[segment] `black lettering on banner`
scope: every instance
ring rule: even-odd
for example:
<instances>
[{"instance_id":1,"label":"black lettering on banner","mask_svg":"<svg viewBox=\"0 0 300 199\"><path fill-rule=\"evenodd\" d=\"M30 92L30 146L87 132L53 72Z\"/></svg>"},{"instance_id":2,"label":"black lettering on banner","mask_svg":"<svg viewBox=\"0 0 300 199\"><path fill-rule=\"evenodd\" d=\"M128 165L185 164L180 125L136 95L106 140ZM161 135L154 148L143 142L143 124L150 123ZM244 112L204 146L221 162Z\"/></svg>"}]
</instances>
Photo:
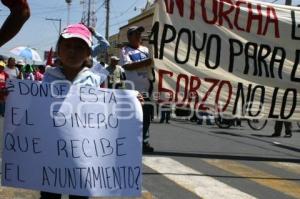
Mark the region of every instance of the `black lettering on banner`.
<instances>
[{"instance_id":1,"label":"black lettering on banner","mask_svg":"<svg viewBox=\"0 0 300 199\"><path fill-rule=\"evenodd\" d=\"M157 20L152 27L152 28L149 38L149 44L153 46L154 48L154 58L158 59L157 58L159 57L158 52L158 44L159 28L160 24Z\"/></svg>"},{"instance_id":2,"label":"black lettering on banner","mask_svg":"<svg viewBox=\"0 0 300 199\"><path fill-rule=\"evenodd\" d=\"M105 168L101 167L101 171L103 183L105 188L107 188L107 185L105 177L104 169Z\"/></svg>"},{"instance_id":3,"label":"black lettering on banner","mask_svg":"<svg viewBox=\"0 0 300 199\"><path fill-rule=\"evenodd\" d=\"M12 115L11 120L12 118L11 124L14 126L20 126L21 124L20 123L16 123L15 118L18 114L17 113L19 112L15 111L20 109L21 108L13 107L12 107L11 111Z\"/></svg>"},{"instance_id":4,"label":"black lettering on banner","mask_svg":"<svg viewBox=\"0 0 300 199\"><path fill-rule=\"evenodd\" d=\"M196 31L194 31L192 32L193 36L192 35L193 40L192 45L193 43L193 48L194 48L196 52L195 67L197 67L198 66L200 57L201 51L203 51L206 43L207 38L207 34L205 33L203 34L202 43L201 47L198 47L196 43L197 34Z\"/></svg>"},{"instance_id":5,"label":"black lettering on banner","mask_svg":"<svg viewBox=\"0 0 300 199\"><path fill-rule=\"evenodd\" d=\"M275 63L276 63L280 64L278 66L278 76L281 80L282 78L282 74L285 58L286 60L286 52L284 48L278 47L274 47L274 48L270 64L270 69L271 77L274 77L274 73ZM281 55L279 55L279 52L281 52Z\"/></svg>"},{"instance_id":6,"label":"black lettering on banner","mask_svg":"<svg viewBox=\"0 0 300 199\"><path fill-rule=\"evenodd\" d=\"M63 173L61 169L59 169L58 172L58 177L59 187L61 188L65 188L67 183L67 180L66 175L63 175ZM64 176L64 180L62 179L63 177ZM66 173L66 169L65 167L65 171Z\"/></svg>"},{"instance_id":7,"label":"black lettering on banner","mask_svg":"<svg viewBox=\"0 0 300 199\"><path fill-rule=\"evenodd\" d=\"M121 146L125 145L125 141L123 140L126 140L126 137L120 137L122 138L117 138L116 141L116 155L120 157L120 156L124 156L128 154L125 153L121 153L122 149L121 151Z\"/></svg>"},{"instance_id":8,"label":"black lettering on banner","mask_svg":"<svg viewBox=\"0 0 300 199\"><path fill-rule=\"evenodd\" d=\"M20 138L21 137L17 136L18 150L19 148L20 152L28 152L29 147L28 144L28 138L26 137L25 136L23 141L23 138L21 141ZM20 144L24 143L24 145L23 146Z\"/></svg>"},{"instance_id":9,"label":"black lettering on banner","mask_svg":"<svg viewBox=\"0 0 300 199\"><path fill-rule=\"evenodd\" d=\"M27 182L25 180L21 178L21 173L20 175L21 171L20 173L21 169L19 165L15 166L17 167L17 181L23 183Z\"/></svg>"},{"instance_id":10,"label":"black lettering on banner","mask_svg":"<svg viewBox=\"0 0 300 199\"><path fill-rule=\"evenodd\" d=\"M300 36L298 36L296 35L296 31L297 27L298 29L300 28L300 24L297 24L296 20L295 11L292 10L291 12L292 26L292 30L291 35L292 33L291 38L294 40L300 40Z\"/></svg>"},{"instance_id":11,"label":"black lettering on banner","mask_svg":"<svg viewBox=\"0 0 300 199\"><path fill-rule=\"evenodd\" d=\"M283 97L281 110L280 113L280 117L283 119L289 119L293 114L296 108L297 100L297 91L296 89L288 88L290 89L286 89L286 90ZM292 93L292 104L291 109L290 109L288 114L286 115L285 116L287 101L289 94L290 93Z\"/></svg>"},{"instance_id":12,"label":"black lettering on banner","mask_svg":"<svg viewBox=\"0 0 300 199\"><path fill-rule=\"evenodd\" d=\"M82 150L85 157L89 158L93 157L88 155L87 154L85 148L89 148L84 146L86 146L85 143L87 142L88 145L90 142L89 140L85 138L84 140L83 138L82 145Z\"/></svg>"},{"instance_id":13,"label":"black lettering on banner","mask_svg":"<svg viewBox=\"0 0 300 199\"><path fill-rule=\"evenodd\" d=\"M271 105L270 110L269 116L267 117L274 119L278 119L279 117L279 115L275 115L274 113L277 99L278 92L279 88L277 87L276 86L273 92Z\"/></svg>"},{"instance_id":14,"label":"black lettering on banner","mask_svg":"<svg viewBox=\"0 0 300 199\"><path fill-rule=\"evenodd\" d=\"M108 124L110 128L117 128L119 123L119 121L117 117L113 117L115 116L113 114L109 114L108 119Z\"/></svg>"},{"instance_id":15,"label":"black lettering on banner","mask_svg":"<svg viewBox=\"0 0 300 199\"><path fill-rule=\"evenodd\" d=\"M108 101L109 104L113 102L115 104L117 104L117 99L114 92L112 92L110 96L109 103Z\"/></svg>"},{"instance_id":16,"label":"black lettering on banner","mask_svg":"<svg viewBox=\"0 0 300 199\"><path fill-rule=\"evenodd\" d=\"M53 127L60 127L65 126L67 121L66 120L66 115L65 117L64 113L58 111L54 111L52 112L53 118L52 117L53 123ZM63 122L60 121L63 120Z\"/></svg>"},{"instance_id":17,"label":"black lettering on banner","mask_svg":"<svg viewBox=\"0 0 300 199\"><path fill-rule=\"evenodd\" d=\"M230 59L229 68L228 70L231 74L233 71L234 66L234 62L235 58L234 57L242 55L243 51L243 46L242 42L238 41L240 40L233 39L229 39L230 47Z\"/></svg>"},{"instance_id":18,"label":"black lettering on banner","mask_svg":"<svg viewBox=\"0 0 300 199\"><path fill-rule=\"evenodd\" d=\"M126 177L126 173L125 172L126 168L127 167L123 166L119 168L122 170L123 176L122 174L124 187L126 189L127 188Z\"/></svg>"},{"instance_id":19,"label":"black lettering on banner","mask_svg":"<svg viewBox=\"0 0 300 199\"><path fill-rule=\"evenodd\" d=\"M98 100L97 94L94 92L92 92L96 90L93 88L88 88L84 86L81 86L79 90L80 96L79 98L81 102L97 102ZM86 89L88 89L87 92L86 94ZM105 102L105 99L104 100Z\"/></svg>"},{"instance_id":20,"label":"black lettering on banner","mask_svg":"<svg viewBox=\"0 0 300 199\"><path fill-rule=\"evenodd\" d=\"M5 146L5 150L9 151L13 151L16 152L15 144L16 144L13 134L9 133L6 133L5 137L5 141L4 141L5 143L4 148Z\"/></svg>"},{"instance_id":21,"label":"black lettering on banner","mask_svg":"<svg viewBox=\"0 0 300 199\"><path fill-rule=\"evenodd\" d=\"M175 40L176 39L176 35L177 33L175 28L171 25L165 24L164 27L161 40L160 50L160 54L159 59L163 59L164 55L164 52L165 44L169 43ZM168 37L170 38L167 38L169 34L170 35L172 35Z\"/></svg>"},{"instance_id":22,"label":"black lettering on banner","mask_svg":"<svg viewBox=\"0 0 300 199\"><path fill-rule=\"evenodd\" d=\"M28 95L30 93L30 89L28 85L25 83L20 81L19 83L18 81L19 87L19 91L20 95Z\"/></svg>"},{"instance_id":23,"label":"black lettering on banner","mask_svg":"<svg viewBox=\"0 0 300 199\"><path fill-rule=\"evenodd\" d=\"M93 182L93 186L96 187L96 181L100 182L99 183L99 187L102 189L103 188L102 184L102 180L101 176L102 176L100 172L101 172L100 167L98 167L96 171L96 169L92 169L92 176Z\"/></svg>"},{"instance_id":24,"label":"black lettering on banner","mask_svg":"<svg viewBox=\"0 0 300 199\"><path fill-rule=\"evenodd\" d=\"M139 183L138 184L140 176L141 171L140 167L135 167L134 170L137 170L136 180L135 181L136 185L136 189L139 190L139 185L138 187Z\"/></svg>"},{"instance_id":25,"label":"black lettering on banner","mask_svg":"<svg viewBox=\"0 0 300 199\"><path fill-rule=\"evenodd\" d=\"M101 138L100 141L102 147L102 151L103 153L102 157L105 157L110 155L113 154L114 150L112 146L111 145L110 141L109 140L105 138Z\"/></svg>"},{"instance_id":26,"label":"black lettering on banner","mask_svg":"<svg viewBox=\"0 0 300 199\"><path fill-rule=\"evenodd\" d=\"M117 169L114 167L112 167L113 183L115 188L118 187L119 189L123 189L122 188L121 176L120 169Z\"/></svg>"},{"instance_id":27,"label":"black lettering on banner","mask_svg":"<svg viewBox=\"0 0 300 199\"><path fill-rule=\"evenodd\" d=\"M85 168L77 168L78 171L79 169L79 181L80 189L84 188L82 186L83 178L82 180L83 176L83 173L82 173Z\"/></svg>"},{"instance_id":28,"label":"black lettering on banner","mask_svg":"<svg viewBox=\"0 0 300 199\"><path fill-rule=\"evenodd\" d=\"M267 45L262 44L261 46L260 44L260 46L257 59L258 63L258 76L262 76L262 68L264 68L265 73L266 77L269 77L270 76L268 66L266 59L271 53L271 47ZM265 55L264 53L265 51Z\"/></svg>"},{"instance_id":29,"label":"black lettering on banner","mask_svg":"<svg viewBox=\"0 0 300 199\"><path fill-rule=\"evenodd\" d=\"M300 64L299 61L300 63L300 50L296 50L296 57L293 67L291 75L291 81L298 82L300 82L300 77L296 77L296 75L298 68ZM300 71L300 68L299 69Z\"/></svg>"},{"instance_id":30,"label":"black lettering on banner","mask_svg":"<svg viewBox=\"0 0 300 199\"><path fill-rule=\"evenodd\" d=\"M218 68L220 64L221 54L221 38L217 35L213 34L209 37L206 50L205 65L210 69L216 69ZM212 51L216 52L215 63L214 61L214 66L210 64L211 56L211 52L214 52ZM216 44L216 48L214 49L212 49L212 44L214 40Z\"/></svg>"},{"instance_id":31,"label":"black lettering on banner","mask_svg":"<svg viewBox=\"0 0 300 199\"><path fill-rule=\"evenodd\" d=\"M94 88L89 88L88 92L88 96L89 102L97 102L98 100L97 94L96 93L96 89Z\"/></svg>"},{"instance_id":32,"label":"black lettering on banner","mask_svg":"<svg viewBox=\"0 0 300 199\"><path fill-rule=\"evenodd\" d=\"M32 140L33 152L36 154L42 153L42 151L38 150L37 149L37 145L38 145L40 140L42 139L39 138L33 138Z\"/></svg>"},{"instance_id":33,"label":"black lettering on banner","mask_svg":"<svg viewBox=\"0 0 300 199\"><path fill-rule=\"evenodd\" d=\"M86 119L88 124L88 128L97 128L91 124L95 124L93 120L95 119L95 116L92 116L96 114L94 113L88 113L87 115L87 119Z\"/></svg>"},{"instance_id":34,"label":"black lettering on banner","mask_svg":"<svg viewBox=\"0 0 300 199\"><path fill-rule=\"evenodd\" d=\"M68 183L69 188L71 188L75 189L76 187L77 180L76 179L76 174L75 169L72 169L73 172L72 173L70 169L68 169L68 180L69 178Z\"/></svg>"},{"instance_id":35,"label":"black lettering on banner","mask_svg":"<svg viewBox=\"0 0 300 199\"><path fill-rule=\"evenodd\" d=\"M43 172L42 171L43 175L42 185L45 186L45 185L50 186L50 181L48 176L47 171L45 167L42 168Z\"/></svg>"},{"instance_id":36,"label":"black lettering on banner","mask_svg":"<svg viewBox=\"0 0 300 199\"><path fill-rule=\"evenodd\" d=\"M31 89L30 89L32 97L33 96L38 96L40 92L39 91L39 85L37 83L33 82L31 84Z\"/></svg>"},{"instance_id":37,"label":"black lettering on banner","mask_svg":"<svg viewBox=\"0 0 300 199\"><path fill-rule=\"evenodd\" d=\"M47 84L41 84L39 89L41 90L39 91L40 93L41 98L43 96L48 97L49 89L50 86Z\"/></svg>"},{"instance_id":38,"label":"black lettering on banner","mask_svg":"<svg viewBox=\"0 0 300 199\"><path fill-rule=\"evenodd\" d=\"M89 167L88 166L87 171L85 178L85 182L84 186L86 189L89 185L90 190L92 187L92 181L91 176L92 178L91 173L91 168Z\"/></svg>"},{"instance_id":39,"label":"black lettering on banner","mask_svg":"<svg viewBox=\"0 0 300 199\"><path fill-rule=\"evenodd\" d=\"M254 70L253 74L255 77L258 73L258 71L256 57L258 49L258 45L257 44L252 42L247 42L245 46L245 65L244 74L249 74L249 70L250 66L254 66ZM253 64L250 63L250 60L254 61L253 62ZM250 53L253 52L252 54Z\"/></svg>"},{"instance_id":40,"label":"black lettering on banner","mask_svg":"<svg viewBox=\"0 0 300 199\"><path fill-rule=\"evenodd\" d=\"M15 122L19 119L22 119L22 116L18 117L21 111L21 108L13 107L12 107L11 111L12 115L11 120L11 124L14 126L19 126L22 124ZM25 110L25 125L29 126L33 126L34 124L29 121L29 117L28 110Z\"/></svg>"},{"instance_id":41,"label":"black lettering on banner","mask_svg":"<svg viewBox=\"0 0 300 199\"><path fill-rule=\"evenodd\" d=\"M63 188L82 189L90 189L97 188L113 190L125 189L129 188L138 190L140 189L139 185L141 173L141 168L138 166L133 167L129 166L111 167L104 167L100 166L94 167L78 167L70 168L66 167L60 168L45 167L45 165L42 169L43 176L42 181L43 186Z\"/></svg>"},{"instance_id":42,"label":"black lettering on banner","mask_svg":"<svg viewBox=\"0 0 300 199\"><path fill-rule=\"evenodd\" d=\"M28 117L29 119L28 110L25 110L25 121L26 119L25 124L29 126L33 126L34 125L32 122L31 124L29 120Z\"/></svg>"},{"instance_id":43,"label":"black lettering on banner","mask_svg":"<svg viewBox=\"0 0 300 199\"><path fill-rule=\"evenodd\" d=\"M21 174L21 170L20 166L13 163L9 163L5 162L4 165L4 179L7 181L12 181L14 177L18 182L24 183L25 181L26 180L22 179ZM16 172L16 176L14 175Z\"/></svg>"},{"instance_id":44,"label":"black lettering on banner","mask_svg":"<svg viewBox=\"0 0 300 199\"><path fill-rule=\"evenodd\" d=\"M236 96L236 97L233 108L233 115L236 115L238 110L238 108L241 108L241 114L244 116L246 114L247 106L249 105L249 101L251 96L252 84L249 84L248 87L247 94L247 98L245 95L244 88L244 87L243 83L238 83L237 87ZM240 107L239 107L238 107L240 100L241 98L241 103ZM244 98L246 97L246 99Z\"/></svg>"},{"instance_id":45,"label":"black lettering on banner","mask_svg":"<svg viewBox=\"0 0 300 199\"><path fill-rule=\"evenodd\" d=\"M9 178L10 174L9 173L11 172L8 172L14 170L11 168L13 165L13 163L6 163L5 161L4 166L4 178L6 181L10 181L13 179Z\"/></svg>"},{"instance_id":46,"label":"black lettering on banner","mask_svg":"<svg viewBox=\"0 0 300 199\"><path fill-rule=\"evenodd\" d=\"M57 142L57 150L58 156L62 156L61 155L62 150L65 154L65 157L69 158L68 157L68 152L66 148L67 144L65 140L61 139L60 138Z\"/></svg>"},{"instance_id":47,"label":"black lettering on banner","mask_svg":"<svg viewBox=\"0 0 300 199\"><path fill-rule=\"evenodd\" d=\"M75 156L77 155L75 155L76 153L75 154L76 150L76 149L80 148L76 143L80 142L80 140L71 140L71 148L72 158L80 158L80 155Z\"/></svg>"},{"instance_id":48,"label":"black lettering on banner","mask_svg":"<svg viewBox=\"0 0 300 199\"><path fill-rule=\"evenodd\" d=\"M184 64L188 62L190 56L191 44L191 36L192 38L191 31L189 29L183 28L179 31L175 49L175 55L174 57L176 62L180 64ZM188 40L187 45L184 51L179 50L179 49L183 49L181 45L180 47L180 42L184 40L180 38L184 37L182 36L185 35L186 35ZM186 55L184 60L180 60L178 55L182 53L179 52L186 52Z\"/></svg>"},{"instance_id":49,"label":"black lettering on banner","mask_svg":"<svg viewBox=\"0 0 300 199\"><path fill-rule=\"evenodd\" d=\"M112 189L112 188L109 183L109 180L111 176L108 174L108 169L110 169L110 167L106 167L108 168L105 168L105 170L107 185L108 189Z\"/></svg>"},{"instance_id":50,"label":"black lettering on banner","mask_svg":"<svg viewBox=\"0 0 300 199\"><path fill-rule=\"evenodd\" d=\"M265 95L265 87L263 86L258 85L253 88L250 102L249 109L248 114L249 112L249 116L254 117L258 117L261 112L263 107ZM259 108L256 114L254 114L252 113L252 109L255 98L257 95L257 90L261 90L260 95Z\"/></svg>"},{"instance_id":51,"label":"black lettering on banner","mask_svg":"<svg viewBox=\"0 0 300 199\"><path fill-rule=\"evenodd\" d=\"M135 183L134 172L133 168L132 167L128 167L128 182L129 188L133 188Z\"/></svg>"},{"instance_id":52,"label":"black lettering on banner","mask_svg":"<svg viewBox=\"0 0 300 199\"><path fill-rule=\"evenodd\" d=\"M29 138L25 136L24 137L18 136L14 136L14 135L10 133L6 133L5 135L4 142L4 148L6 151L21 152L25 153L27 152L31 152L34 154L38 154L43 152L39 150L38 151L37 147L39 143L40 139L41 138Z\"/></svg>"},{"instance_id":53,"label":"black lettering on banner","mask_svg":"<svg viewBox=\"0 0 300 199\"><path fill-rule=\"evenodd\" d=\"M98 128L102 127L104 123L105 129L107 129L108 128L106 122L105 123L106 119L106 117L103 113L99 113L98 112L97 117Z\"/></svg>"}]
</instances>

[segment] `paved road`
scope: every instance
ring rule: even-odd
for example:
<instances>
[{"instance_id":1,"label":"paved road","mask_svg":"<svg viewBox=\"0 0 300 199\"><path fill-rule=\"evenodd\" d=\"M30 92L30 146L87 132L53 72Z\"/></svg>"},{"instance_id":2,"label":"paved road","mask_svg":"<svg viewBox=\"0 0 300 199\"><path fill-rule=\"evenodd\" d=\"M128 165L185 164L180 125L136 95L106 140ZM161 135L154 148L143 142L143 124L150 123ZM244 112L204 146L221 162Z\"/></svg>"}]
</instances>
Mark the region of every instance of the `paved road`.
<instances>
[{"instance_id":1,"label":"paved road","mask_svg":"<svg viewBox=\"0 0 300 199\"><path fill-rule=\"evenodd\" d=\"M293 138L271 138L267 136L273 133L274 122L269 122L267 126L263 131L255 132L244 124L244 127L225 130L220 129L213 126L202 126L182 120L175 121L173 119L170 124L160 124L154 121L151 125L150 131L152 144L155 148L155 153L143 156L143 163L144 167L143 176L144 198L175 199L173 198L184 199L202 198L211 199L219 199L276 198L274 199L300 198L300 129L295 128L293 134ZM13 198L17 199L24 198L38 198L37 192L31 192L19 189L9 189L1 187L0 194L0 199Z\"/></svg>"},{"instance_id":2,"label":"paved road","mask_svg":"<svg viewBox=\"0 0 300 199\"><path fill-rule=\"evenodd\" d=\"M222 199L245 198L300 198L300 130L295 127L292 138L273 138L269 137L273 132L274 122L270 122L263 131L257 132L253 131L244 123L242 128L234 128L226 130L219 129L214 126L201 126L194 123L183 121L171 121L170 125L156 123L151 126L151 140L156 150L156 154L144 156L144 163L145 167L144 174L144 187L158 198L218 198Z\"/></svg>"}]
</instances>

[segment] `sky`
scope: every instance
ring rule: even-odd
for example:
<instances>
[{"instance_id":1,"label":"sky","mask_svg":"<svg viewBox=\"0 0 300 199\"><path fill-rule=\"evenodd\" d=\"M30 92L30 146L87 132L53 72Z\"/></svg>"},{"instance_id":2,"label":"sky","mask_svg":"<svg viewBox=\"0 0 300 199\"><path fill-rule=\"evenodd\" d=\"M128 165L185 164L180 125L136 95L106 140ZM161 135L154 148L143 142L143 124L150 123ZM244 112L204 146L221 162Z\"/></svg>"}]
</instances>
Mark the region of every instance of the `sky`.
<instances>
[{"instance_id":1,"label":"sky","mask_svg":"<svg viewBox=\"0 0 300 199\"><path fill-rule=\"evenodd\" d=\"M67 5L64 0L28 0L31 10L31 16L17 36L0 48L0 54L8 56L14 56L8 51L15 47L20 46L28 46L37 49L39 54L43 59L43 50L50 50L51 47L55 47L59 31L59 22L48 21L44 18L62 18L62 27L67 26ZM129 19L139 14L141 9L145 7L147 0L111 0L110 27L110 35L118 32L119 27L125 25ZM96 30L105 36L105 9L103 5L104 0L95 0L97 12L97 23ZM83 10L79 0L72 0L70 16L70 23L78 23L81 19ZM9 10L0 3L0 23L1 25L9 14Z\"/></svg>"},{"instance_id":2,"label":"sky","mask_svg":"<svg viewBox=\"0 0 300 199\"><path fill-rule=\"evenodd\" d=\"M28 0L31 10L31 16L17 36L0 48L0 54L8 56L14 56L8 51L15 47L20 46L28 46L36 49L42 58L44 50L50 50L51 47L55 47L59 31L59 22L48 21L44 18L62 18L62 27L67 26L67 5L65 0ZM139 14L141 9L146 5L147 0L111 0L110 35L117 33L120 27L126 24L129 19ZM105 9L103 5L104 0L95 0L97 12L97 21L96 30L105 36ZM83 10L79 0L72 0L70 16L70 23L75 23L80 22ZM0 24L2 24L8 15L10 11L0 3ZM300 4L300 0L293 0L293 4ZM276 3L283 4L285 0L277 0ZM261 0L267 2L272 2L275 0Z\"/></svg>"}]
</instances>

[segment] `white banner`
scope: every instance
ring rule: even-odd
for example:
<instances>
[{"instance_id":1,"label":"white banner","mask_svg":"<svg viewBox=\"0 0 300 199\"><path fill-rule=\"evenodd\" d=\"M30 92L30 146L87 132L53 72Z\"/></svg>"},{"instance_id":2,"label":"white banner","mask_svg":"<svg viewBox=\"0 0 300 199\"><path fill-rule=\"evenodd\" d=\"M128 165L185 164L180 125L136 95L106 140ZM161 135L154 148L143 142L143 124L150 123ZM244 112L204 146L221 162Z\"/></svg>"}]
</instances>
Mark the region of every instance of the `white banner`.
<instances>
[{"instance_id":1,"label":"white banner","mask_svg":"<svg viewBox=\"0 0 300 199\"><path fill-rule=\"evenodd\" d=\"M71 86L63 82L58 82L54 84L41 84L30 81L19 81L15 80L7 82L9 89L13 88L8 97L6 104L5 123L3 139L2 185L7 186L25 188L57 193L90 196L140 196L141 192L142 160L142 113L141 106L137 98L137 93L133 91L114 90L83 86Z\"/></svg>"},{"instance_id":2,"label":"white banner","mask_svg":"<svg viewBox=\"0 0 300 199\"><path fill-rule=\"evenodd\" d=\"M217 0L157 0L153 26L151 32L150 43L153 48L153 54L157 70L156 99L161 102L175 103L177 107L187 107L195 111L218 112L250 118L266 118L280 120L300 120L300 65L300 8L285 6L253 1Z\"/></svg>"}]
</instances>

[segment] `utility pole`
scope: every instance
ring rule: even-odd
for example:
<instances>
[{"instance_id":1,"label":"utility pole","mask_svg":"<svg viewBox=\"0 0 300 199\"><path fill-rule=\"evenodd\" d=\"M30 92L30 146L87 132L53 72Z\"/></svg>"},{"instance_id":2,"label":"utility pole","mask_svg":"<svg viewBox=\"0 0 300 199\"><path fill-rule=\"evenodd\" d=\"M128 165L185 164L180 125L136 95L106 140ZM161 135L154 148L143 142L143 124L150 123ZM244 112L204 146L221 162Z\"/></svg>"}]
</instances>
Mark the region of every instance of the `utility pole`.
<instances>
[{"instance_id":1,"label":"utility pole","mask_svg":"<svg viewBox=\"0 0 300 199\"><path fill-rule=\"evenodd\" d=\"M50 21L54 21L59 22L59 33L58 33L60 36L61 30L62 19L60 18L45 18L45 20Z\"/></svg>"},{"instance_id":2,"label":"utility pole","mask_svg":"<svg viewBox=\"0 0 300 199\"><path fill-rule=\"evenodd\" d=\"M109 28L110 14L110 0L105 0L106 15L106 26L105 37L108 41L109 35Z\"/></svg>"},{"instance_id":3,"label":"utility pole","mask_svg":"<svg viewBox=\"0 0 300 199\"><path fill-rule=\"evenodd\" d=\"M90 17L91 13L91 0L88 0L88 7L87 20L87 26L90 27L90 21L91 15Z\"/></svg>"},{"instance_id":4,"label":"utility pole","mask_svg":"<svg viewBox=\"0 0 300 199\"><path fill-rule=\"evenodd\" d=\"M292 0L286 0L285 5L292 5Z\"/></svg>"},{"instance_id":5,"label":"utility pole","mask_svg":"<svg viewBox=\"0 0 300 199\"><path fill-rule=\"evenodd\" d=\"M72 0L65 0L67 4L68 8L68 12L67 21L67 25L71 24L70 23L70 14L71 4Z\"/></svg>"}]
</instances>

